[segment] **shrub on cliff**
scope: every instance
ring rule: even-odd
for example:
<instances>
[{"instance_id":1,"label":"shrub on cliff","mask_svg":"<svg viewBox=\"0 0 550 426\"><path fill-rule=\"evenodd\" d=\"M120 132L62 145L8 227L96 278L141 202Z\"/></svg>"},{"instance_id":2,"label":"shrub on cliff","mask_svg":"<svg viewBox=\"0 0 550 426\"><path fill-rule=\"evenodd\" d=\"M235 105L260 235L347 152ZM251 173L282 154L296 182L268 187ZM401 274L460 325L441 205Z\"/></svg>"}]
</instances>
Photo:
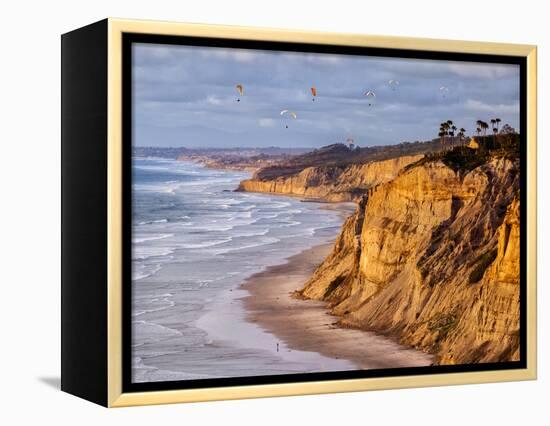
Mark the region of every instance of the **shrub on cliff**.
<instances>
[{"instance_id":1,"label":"shrub on cliff","mask_svg":"<svg viewBox=\"0 0 550 426\"><path fill-rule=\"evenodd\" d=\"M405 167L403 171L432 162L440 161L456 172L468 172L486 163L492 159L498 157L515 158L519 157L520 138L519 134L503 134L481 137L478 139L479 149L473 149L463 145L455 147L449 150L429 153L425 155L422 159Z\"/></svg>"}]
</instances>

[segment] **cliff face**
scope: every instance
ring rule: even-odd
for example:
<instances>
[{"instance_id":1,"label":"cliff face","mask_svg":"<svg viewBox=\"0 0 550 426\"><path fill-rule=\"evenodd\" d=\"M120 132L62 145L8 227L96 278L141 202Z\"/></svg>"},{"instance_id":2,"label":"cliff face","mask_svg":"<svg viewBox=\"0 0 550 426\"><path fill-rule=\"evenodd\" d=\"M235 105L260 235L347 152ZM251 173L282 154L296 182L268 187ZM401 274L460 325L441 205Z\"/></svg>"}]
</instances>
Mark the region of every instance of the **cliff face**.
<instances>
[{"instance_id":1,"label":"cliff face","mask_svg":"<svg viewBox=\"0 0 550 426\"><path fill-rule=\"evenodd\" d=\"M395 179L372 188L359 202L356 213L347 220L331 254L320 266L301 292L304 297L328 301L334 312L341 317L342 325L372 330L396 337L403 343L437 354L439 363L444 364L517 360L519 356L519 183L518 164L506 159L495 159L465 174L458 174L440 162L429 162L404 171Z\"/></svg>"},{"instance_id":2,"label":"cliff face","mask_svg":"<svg viewBox=\"0 0 550 426\"><path fill-rule=\"evenodd\" d=\"M422 155L404 156L388 160L372 162L364 164L354 164L343 167L331 166L308 167L298 173L265 179L260 177L257 173L250 179L242 181L238 189L239 191L272 193L293 195L330 201L357 201L367 189L373 186L393 179L406 166L421 159Z\"/></svg>"}]
</instances>

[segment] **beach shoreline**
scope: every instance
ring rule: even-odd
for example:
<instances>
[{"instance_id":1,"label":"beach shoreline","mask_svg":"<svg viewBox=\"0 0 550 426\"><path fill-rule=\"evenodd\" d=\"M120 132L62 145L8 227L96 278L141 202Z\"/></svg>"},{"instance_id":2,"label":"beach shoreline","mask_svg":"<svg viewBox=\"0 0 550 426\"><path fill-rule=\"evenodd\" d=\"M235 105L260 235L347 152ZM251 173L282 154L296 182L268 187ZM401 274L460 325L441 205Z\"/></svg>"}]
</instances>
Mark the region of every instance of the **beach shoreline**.
<instances>
[{"instance_id":1,"label":"beach shoreline","mask_svg":"<svg viewBox=\"0 0 550 426\"><path fill-rule=\"evenodd\" d=\"M296 290L300 290L316 268L331 251L333 243L327 243L312 247L288 258L285 263L267 268L263 271L255 274L244 281L240 288L248 294L241 298L246 314L246 320L257 325L280 340L282 345L290 350L295 350L316 352L328 358L351 361L359 369L375 369L405 367L425 366L432 365L433 357L423 352L403 346L388 338L371 332L337 326L339 318L330 313L325 302L299 299L291 296Z\"/></svg>"}]
</instances>

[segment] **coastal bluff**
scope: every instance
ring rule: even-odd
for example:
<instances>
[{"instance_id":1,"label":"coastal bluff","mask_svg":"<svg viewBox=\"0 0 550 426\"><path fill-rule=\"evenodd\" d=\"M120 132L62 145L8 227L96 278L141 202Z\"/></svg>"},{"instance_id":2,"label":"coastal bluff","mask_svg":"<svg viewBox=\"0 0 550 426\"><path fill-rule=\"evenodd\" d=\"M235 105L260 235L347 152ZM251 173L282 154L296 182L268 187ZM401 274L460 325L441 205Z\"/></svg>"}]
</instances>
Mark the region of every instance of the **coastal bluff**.
<instances>
[{"instance_id":1,"label":"coastal bluff","mask_svg":"<svg viewBox=\"0 0 550 426\"><path fill-rule=\"evenodd\" d=\"M328 302L332 313L338 316L341 326L373 331L396 338L399 342L435 355L435 363L450 364L514 361L519 359L520 234L519 161L502 157L494 158L471 170L456 170L440 161L422 161L412 164L414 156L343 169L338 184L324 187L320 170L306 170L294 178L280 182L258 182L253 179L242 184L245 189L313 196L334 200L351 200L359 198L356 212L346 220L330 254L317 269L297 296ZM355 195L353 188L370 185L371 189L360 195Z\"/></svg>"},{"instance_id":2,"label":"coastal bluff","mask_svg":"<svg viewBox=\"0 0 550 426\"><path fill-rule=\"evenodd\" d=\"M270 169L269 174L263 169L258 170L251 178L241 182L236 191L271 193L285 195L293 195L308 198L333 202L341 202L358 201L369 188L394 179L403 168L421 159L424 155L407 155L380 161L373 161L362 164L312 166L290 173L283 167Z\"/></svg>"}]
</instances>

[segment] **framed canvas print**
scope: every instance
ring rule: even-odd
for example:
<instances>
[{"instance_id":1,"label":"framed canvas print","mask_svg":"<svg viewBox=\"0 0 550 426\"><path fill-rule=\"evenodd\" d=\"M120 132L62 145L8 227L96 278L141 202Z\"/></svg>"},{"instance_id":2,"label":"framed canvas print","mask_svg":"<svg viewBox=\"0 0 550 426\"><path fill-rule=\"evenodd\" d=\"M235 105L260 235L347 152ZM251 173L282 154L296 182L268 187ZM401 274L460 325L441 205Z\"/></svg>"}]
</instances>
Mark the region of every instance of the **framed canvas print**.
<instances>
[{"instance_id":1,"label":"framed canvas print","mask_svg":"<svg viewBox=\"0 0 550 426\"><path fill-rule=\"evenodd\" d=\"M305 32L159 22L108 19L62 35L62 390L106 406L117 406L534 379L536 375L536 55L535 46Z\"/></svg>"}]
</instances>

